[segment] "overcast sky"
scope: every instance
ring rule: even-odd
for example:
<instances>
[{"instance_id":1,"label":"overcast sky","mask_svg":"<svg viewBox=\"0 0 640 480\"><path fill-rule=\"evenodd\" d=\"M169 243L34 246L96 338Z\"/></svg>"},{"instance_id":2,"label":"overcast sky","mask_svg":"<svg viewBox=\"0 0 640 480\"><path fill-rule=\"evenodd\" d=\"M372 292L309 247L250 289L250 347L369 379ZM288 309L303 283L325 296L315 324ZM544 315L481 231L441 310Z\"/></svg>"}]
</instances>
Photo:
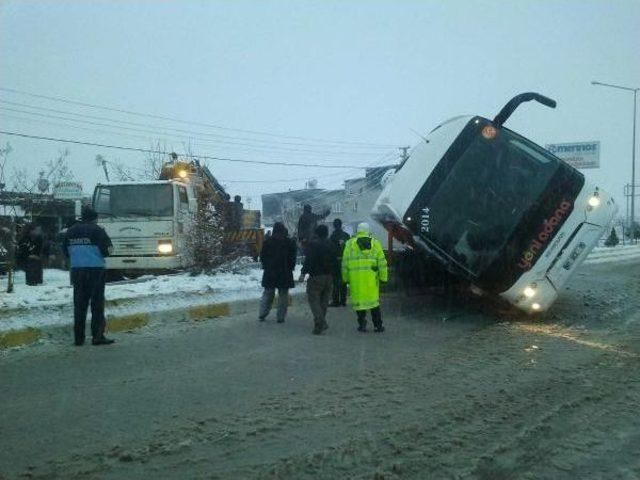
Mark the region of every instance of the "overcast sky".
<instances>
[{"instance_id":1,"label":"overcast sky","mask_svg":"<svg viewBox=\"0 0 640 480\"><path fill-rule=\"evenodd\" d=\"M228 158L362 167L396 160L398 146L415 144L419 139L412 131L425 132L451 116L467 113L492 117L511 96L524 91L535 90L558 100L556 111L531 103L518 110L507 125L540 144L600 140L602 169L583 171L588 177L621 198L622 188L630 179L633 94L589 85L592 80L640 87L640 1L520 1L516 2L396 1L298 1L172 1L0 1L0 88L8 89L194 122L189 124L102 110L0 90L0 130L141 148L161 138L171 150L181 151L190 142L194 153ZM260 194L304 187L305 178L317 178L321 187L338 187L344 178L359 176L361 170L252 165L215 161L209 164L231 193L252 197L256 207ZM94 159L97 153L139 169L144 162L144 154L68 144L72 169L87 191L104 178ZM5 173L10 177L13 168L27 166L35 178L42 164L55 156L65 145L0 135L0 143L10 142L13 148Z\"/></svg>"}]
</instances>

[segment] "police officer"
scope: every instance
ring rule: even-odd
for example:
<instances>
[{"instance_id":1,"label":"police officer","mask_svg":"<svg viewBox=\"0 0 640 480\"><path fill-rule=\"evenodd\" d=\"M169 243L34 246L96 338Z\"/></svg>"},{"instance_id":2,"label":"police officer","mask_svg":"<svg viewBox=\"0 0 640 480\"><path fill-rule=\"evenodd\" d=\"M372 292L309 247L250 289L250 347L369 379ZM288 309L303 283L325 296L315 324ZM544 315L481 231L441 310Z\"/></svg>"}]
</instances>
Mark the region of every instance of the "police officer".
<instances>
[{"instance_id":1,"label":"police officer","mask_svg":"<svg viewBox=\"0 0 640 480\"><path fill-rule=\"evenodd\" d=\"M360 223L357 228L357 234L346 243L342 259L342 277L345 283L349 283L349 288L352 306L357 315L358 331L366 332L366 312L370 310L375 332L381 332L385 331L382 321L379 298L379 288L380 282L386 282L388 278L388 271L386 259L380 242L369 233L369 225L365 223Z\"/></svg>"},{"instance_id":2,"label":"police officer","mask_svg":"<svg viewBox=\"0 0 640 480\"><path fill-rule=\"evenodd\" d=\"M97 214L92 208L84 206L81 213L81 221L68 228L64 242L64 253L70 260L71 278L74 289L74 325L75 345L79 346L84 344L85 338L85 326L88 307L91 303L91 329L93 345L104 345L114 343L114 340L106 338L104 334L105 327L104 304L105 276L105 262L104 257L108 256L112 247L111 240L104 230L96 224Z\"/></svg>"}]
</instances>

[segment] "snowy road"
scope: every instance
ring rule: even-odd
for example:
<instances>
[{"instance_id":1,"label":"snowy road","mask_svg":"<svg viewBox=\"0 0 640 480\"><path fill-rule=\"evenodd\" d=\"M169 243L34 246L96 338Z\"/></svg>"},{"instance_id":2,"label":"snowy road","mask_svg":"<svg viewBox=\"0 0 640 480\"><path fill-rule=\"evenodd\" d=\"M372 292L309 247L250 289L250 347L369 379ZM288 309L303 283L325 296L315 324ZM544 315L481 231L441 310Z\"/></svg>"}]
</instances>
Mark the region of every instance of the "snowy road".
<instances>
[{"instance_id":1,"label":"snowy road","mask_svg":"<svg viewBox=\"0 0 640 480\"><path fill-rule=\"evenodd\" d=\"M118 479L135 478L177 479L206 478L323 478L404 479L411 478L512 479L640 478L640 260L627 263L585 265L549 313L537 320L507 319L447 299L390 297L384 306L388 331L382 335L356 333L352 312L331 309L327 336L311 336L307 310L301 306L293 308L286 325L259 324L252 315L120 334L113 348L80 348L52 343L10 352L0 358L0 478Z\"/></svg>"}]
</instances>

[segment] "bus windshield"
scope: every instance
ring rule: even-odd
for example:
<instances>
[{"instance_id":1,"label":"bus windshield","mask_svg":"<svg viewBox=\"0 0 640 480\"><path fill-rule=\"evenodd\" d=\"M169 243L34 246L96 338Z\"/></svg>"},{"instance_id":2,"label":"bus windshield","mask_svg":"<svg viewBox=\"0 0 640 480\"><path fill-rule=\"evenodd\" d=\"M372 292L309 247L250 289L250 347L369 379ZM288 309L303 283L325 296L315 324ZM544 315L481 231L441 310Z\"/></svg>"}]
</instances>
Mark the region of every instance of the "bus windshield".
<instances>
[{"instance_id":1,"label":"bus windshield","mask_svg":"<svg viewBox=\"0 0 640 480\"><path fill-rule=\"evenodd\" d=\"M582 175L569 167L545 150L526 139L506 129L483 131L483 125L473 121L463 132L432 174L422 198L426 200L416 218L428 216L428 222L421 222L420 235L448 256L477 280L486 280L493 284L497 277L507 275L535 231L544 220L548 212L554 212L563 201L571 205L584 182ZM491 270L491 279L485 278Z\"/></svg>"},{"instance_id":2,"label":"bus windshield","mask_svg":"<svg viewBox=\"0 0 640 480\"><path fill-rule=\"evenodd\" d=\"M94 207L100 216L113 217L133 217L137 216L154 217L173 216L173 190L171 184L133 184L131 185L102 185L97 187L94 196Z\"/></svg>"}]
</instances>

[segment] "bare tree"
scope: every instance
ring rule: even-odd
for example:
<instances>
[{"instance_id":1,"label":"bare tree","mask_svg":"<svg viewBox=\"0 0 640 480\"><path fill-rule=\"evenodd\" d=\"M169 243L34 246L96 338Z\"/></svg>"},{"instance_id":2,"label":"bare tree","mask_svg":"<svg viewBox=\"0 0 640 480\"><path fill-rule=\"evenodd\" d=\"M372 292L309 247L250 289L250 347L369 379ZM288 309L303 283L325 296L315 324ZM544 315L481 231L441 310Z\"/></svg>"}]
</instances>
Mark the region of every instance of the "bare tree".
<instances>
[{"instance_id":1,"label":"bare tree","mask_svg":"<svg viewBox=\"0 0 640 480\"><path fill-rule=\"evenodd\" d=\"M141 174L142 179L151 180L157 180L160 176L163 164L167 161L168 156L166 143L157 140L155 144L151 144L150 152L148 153L144 163L144 169L142 175Z\"/></svg>"},{"instance_id":2,"label":"bare tree","mask_svg":"<svg viewBox=\"0 0 640 480\"><path fill-rule=\"evenodd\" d=\"M215 200L211 194L203 194L198 199L198 208L195 217L195 222L187 237L186 252L190 265L191 272L195 274L204 273L210 273L224 261L223 243L224 233L220 212L215 208Z\"/></svg>"},{"instance_id":3,"label":"bare tree","mask_svg":"<svg viewBox=\"0 0 640 480\"><path fill-rule=\"evenodd\" d=\"M109 179L117 181L132 181L155 180L159 179L162 171L162 167L170 158L171 153L164 142L159 140L151 144L142 168L128 166L118 160L107 160L101 155L96 155L96 165L104 168L108 168L108 172L104 175L109 175ZM189 144L187 151L187 158L194 158Z\"/></svg>"},{"instance_id":4,"label":"bare tree","mask_svg":"<svg viewBox=\"0 0 640 480\"><path fill-rule=\"evenodd\" d=\"M74 175L68 165L68 158L70 154L68 148L60 151L56 158L48 161L40 172L38 177L34 179L26 168L14 168L12 174L12 187L14 191L20 191L29 193L33 193L37 189L44 193L49 190L49 187L64 181L70 181L74 179Z\"/></svg>"},{"instance_id":5,"label":"bare tree","mask_svg":"<svg viewBox=\"0 0 640 480\"><path fill-rule=\"evenodd\" d=\"M195 157L194 153L193 152L193 146L191 140L190 138L188 142L182 142L183 147L184 155L185 158L190 161L194 161Z\"/></svg>"},{"instance_id":6,"label":"bare tree","mask_svg":"<svg viewBox=\"0 0 640 480\"><path fill-rule=\"evenodd\" d=\"M118 160L115 160L110 163L113 168L114 178L118 181L135 181L139 180L141 175L141 171L137 174L134 173L131 168L126 166Z\"/></svg>"},{"instance_id":7,"label":"bare tree","mask_svg":"<svg viewBox=\"0 0 640 480\"><path fill-rule=\"evenodd\" d=\"M14 167L12 171L11 177L12 185L12 190L22 192L33 193L37 184L37 180L30 179L30 175L26 168L16 168Z\"/></svg>"},{"instance_id":8,"label":"bare tree","mask_svg":"<svg viewBox=\"0 0 640 480\"><path fill-rule=\"evenodd\" d=\"M60 150L58 157L47 162L45 166L45 178L54 186L60 182L71 181L74 179L73 173L69 167L68 160L70 153L68 149Z\"/></svg>"}]
</instances>

